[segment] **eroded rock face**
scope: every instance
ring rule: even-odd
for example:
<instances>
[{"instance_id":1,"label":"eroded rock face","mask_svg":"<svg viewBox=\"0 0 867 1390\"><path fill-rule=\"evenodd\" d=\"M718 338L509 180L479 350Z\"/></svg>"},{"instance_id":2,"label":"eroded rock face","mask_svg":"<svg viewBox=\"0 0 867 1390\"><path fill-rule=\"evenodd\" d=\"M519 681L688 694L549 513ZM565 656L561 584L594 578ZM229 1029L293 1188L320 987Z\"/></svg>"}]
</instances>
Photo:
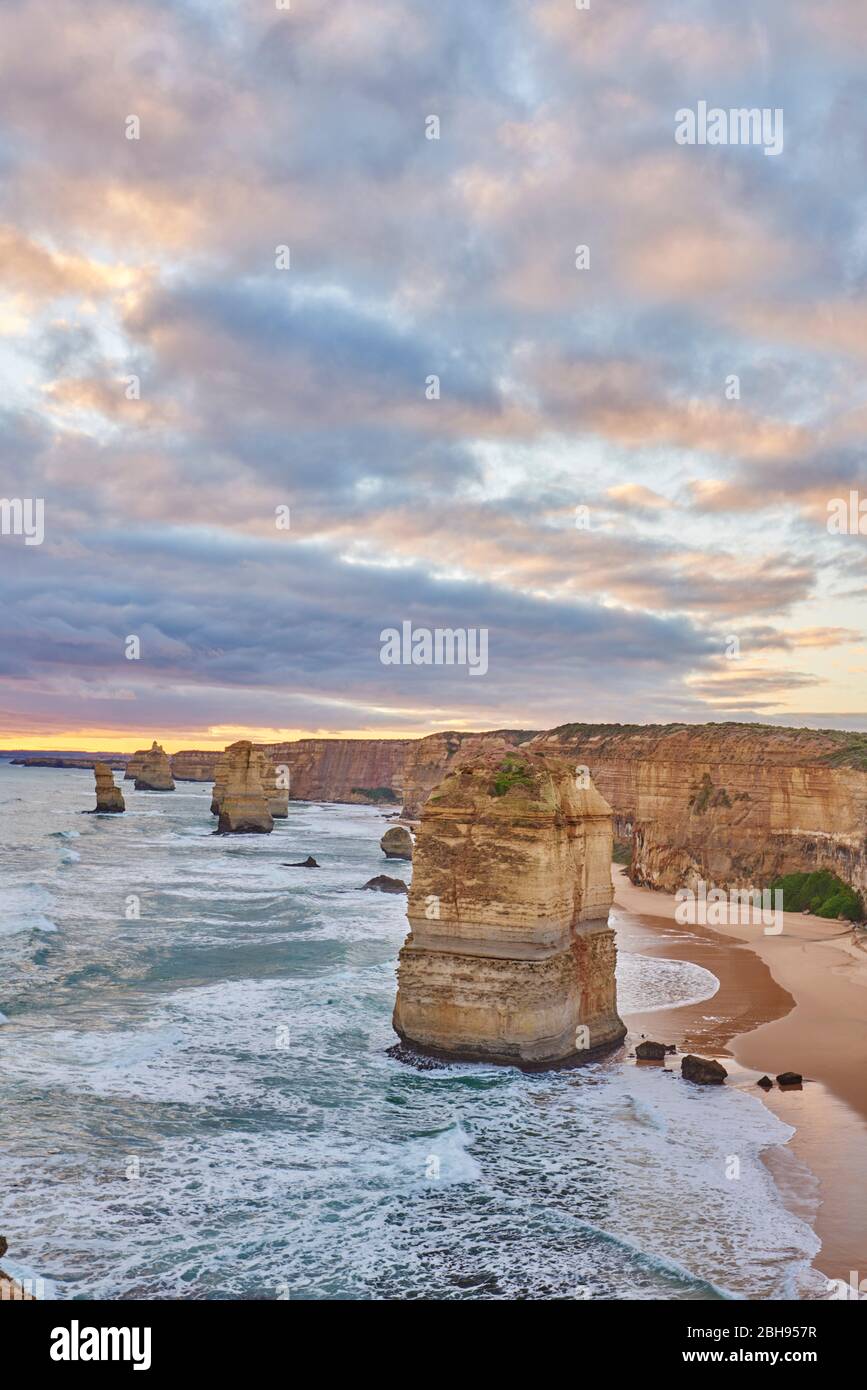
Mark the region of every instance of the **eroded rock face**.
<instances>
[{"instance_id":1,"label":"eroded rock face","mask_svg":"<svg viewBox=\"0 0 867 1390\"><path fill-rule=\"evenodd\" d=\"M119 813L125 811L125 802L120 788L115 784L111 768L107 763L98 762L94 766L96 797L97 801L96 808L96 813Z\"/></svg>"},{"instance_id":2,"label":"eroded rock face","mask_svg":"<svg viewBox=\"0 0 867 1390\"><path fill-rule=\"evenodd\" d=\"M399 825L388 828L381 839L380 846L387 858L407 860L412 860L413 854L413 840L410 832L405 826Z\"/></svg>"},{"instance_id":3,"label":"eroded rock face","mask_svg":"<svg viewBox=\"0 0 867 1390\"><path fill-rule=\"evenodd\" d=\"M171 756L170 760L172 775L175 781L191 781L196 782L213 781L215 774L215 767L220 755L213 752L197 750L181 750Z\"/></svg>"},{"instance_id":4,"label":"eroded rock face","mask_svg":"<svg viewBox=\"0 0 867 1390\"><path fill-rule=\"evenodd\" d=\"M257 749L259 764L261 785L271 814L273 818L288 818L288 789L283 789L278 786L278 776L276 768L268 757L261 749Z\"/></svg>"},{"instance_id":5,"label":"eroded rock face","mask_svg":"<svg viewBox=\"0 0 867 1390\"><path fill-rule=\"evenodd\" d=\"M610 809L592 785L580 789L568 764L536 754L500 749L465 759L426 800L417 837L408 909L411 930L400 953L398 995L392 1023L404 1042L453 1055L540 1066L582 1057L621 1040L626 1032L616 1010L614 931L610 930L612 818Z\"/></svg>"},{"instance_id":6,"label":"eroded rock face","mask_svg":"<svg viewBox=\"0 0 867 1390\"><path fill-rule=\"evenodd\" d=\"M867 892L867 769L860 735L842 732L735 724L684 726L611 726L568 725L535 738L532 746L559 753L587 766L594 782L612 806L622 827L630 827L633 846L630 876L635 883L674 892L680 887L695 887L699 880L725 887L769 886L774 879L789 872L829 869L858 890Z\"/></svg>"},{"instance_id":7,"label":"eroded rock face","mask_svg":"<svg viewBox=\"0 0 867 1390\"><path fill-rule=\"evenodd\" d=\"M249 741L242 741L231 746L225 773L225 791L220 800L219 810L218 833L270 833L273 829L273 821L262 787L260 777L260 756Z\"/></svg>"},{"instance_id":8,"label":"eroded rock face","mask_svg":"<svg viewBox=\"0 0 867 1390\"><path fill-rule=\"evenodd\" d=\"M219 816L221 800L225 792L227 770L230 762L230 750L226 749L219 757L215 766L214 782L210 810L212 815Z\"/></svg>"},{"instance_id":9,"label":"eroded rock face","mask_svg":"<svg viewBox=\"0 0 867 1390\"><path fill-rule=\"evenodd\" d=\"M161 746L154 741L150 749L141 754L136 753L134 759L137 765L134 784L136 790L174 791L175 786L168 757Z\"/></svg>"}]
</instances>

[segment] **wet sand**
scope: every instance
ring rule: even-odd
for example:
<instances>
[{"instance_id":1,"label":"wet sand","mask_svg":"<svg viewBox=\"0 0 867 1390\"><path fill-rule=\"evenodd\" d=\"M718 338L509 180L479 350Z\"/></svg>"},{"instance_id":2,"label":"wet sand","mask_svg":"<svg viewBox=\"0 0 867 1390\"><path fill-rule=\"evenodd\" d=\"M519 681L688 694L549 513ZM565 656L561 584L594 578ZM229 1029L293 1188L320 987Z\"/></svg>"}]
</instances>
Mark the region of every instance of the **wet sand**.
<instances>
[{"instance_id":1,"label":"wet sand","mask_svg":"<svg viewBox=\"0 0 867 1390\"><path fill-rule=\"evenodd\" d=\"M761 925L742 924L714 928L676 923L674 896L632 886L622 869L614 866L615 902L612 919L621 949L687 961L703 966L721 981L714 998L672 1009L624 1015L633 1045L642 1035L721 1060L731 1075L728 1083L746 1087L798 1132L786 1147L817 1176L820 1204L813 1224L823 1245L813 1264L830 1279L867 1278L867 1203L862 1198L867 1182L867 949L844 924L797 914L783 914L783 933L765 936ZM810 1199L782 1155L769 1154L768 1161L791 1206L809 1220ZM790 1070L804 1074L804 1088L764 1092L754 1084L759 1077Z\"/></svg>"}]
</instances>

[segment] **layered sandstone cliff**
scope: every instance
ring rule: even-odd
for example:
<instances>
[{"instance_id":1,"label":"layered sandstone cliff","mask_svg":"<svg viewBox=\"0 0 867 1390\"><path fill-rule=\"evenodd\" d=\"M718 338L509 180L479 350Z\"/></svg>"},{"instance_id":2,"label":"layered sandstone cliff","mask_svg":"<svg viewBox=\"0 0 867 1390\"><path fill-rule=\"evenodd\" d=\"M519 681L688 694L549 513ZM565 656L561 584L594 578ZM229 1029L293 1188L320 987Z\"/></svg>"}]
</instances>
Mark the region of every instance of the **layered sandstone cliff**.
<instances>
[{"instance_id":1,"label":"layered sandstone cliff","mask_svg":"<svg viewBox=\"0 0 867 1390\"><path fill-rule=\"evenodd\" d=\"M107 763L97 762L94 767L96 799L96 813L120 813L125 811L125 802L120 788L115 784L111 768Z\"/></svg>"},{"instance_id":2,"label":"layered sandstone cliff","mask_svg":"<svg viewBox=\"0 0 867 1390\"><path fill-rule=\"evenodd\" d=\"M134 786L136 790L170 791L175 789L168 757L161 746L154 741L150 749L134 755L134 761L136 766Z\"/></svg>"},{"instance_id":3,"label":"layered sandstone cliff","mask_svg":"<svg viewBox=\"0 0 867 1390\"><path fill-rule=\"evenodd\" d=\"M175 781L190 781L197 782L212 781L215 775L215 769L220 753L212 751L192 750L180 750L170 756L171 771Z\"/></svg>"},{"instance_id":4,"label":"layered sandstone cliff","mask_svg":"<svg viewBox=\"0 0 867 1390\"><path fill-rule=\"evenodd\" d=\"M617 833L632 840L631 876L635 882L672 891L700 880L721 886L764 887L781 874L827 867L863 893L867 890L867 737L852 734L737 724L712 725L630 726L568 725L535 738L531 746L563 756L584 767L615 810Z\"/></svg>"},{"instance_id":5,"label":"layered sandstone cliff","mask_svg":"<svg viewBox=\"0 0 867 1390\"><path fill-rule=\"evenodd\" d=\"M400 1037L417 1046L454 1055L541 1066L579 1057L619 1041L626 1032L616 1010L615 947L607 916L612 897L610 865L612 838L610 809L593 786L578 788L568 763L536 754L506 753L500 748L465 759L426 800L416 840L408 912L411 930L400 953L398 993L393 1022Z\"/></svg>"}]
</instances>

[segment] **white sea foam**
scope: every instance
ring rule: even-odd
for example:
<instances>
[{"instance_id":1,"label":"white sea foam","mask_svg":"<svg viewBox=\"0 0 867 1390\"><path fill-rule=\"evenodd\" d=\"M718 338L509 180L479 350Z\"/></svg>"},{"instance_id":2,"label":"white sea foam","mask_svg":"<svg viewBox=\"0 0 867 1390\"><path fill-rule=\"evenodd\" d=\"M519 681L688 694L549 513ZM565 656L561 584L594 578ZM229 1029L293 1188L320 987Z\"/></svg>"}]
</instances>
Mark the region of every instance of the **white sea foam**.
<instances>
[{"instance_id":1,"label":"white sea foam","mask_svg":"<svg viewBox=\"0 0 867 1390\"><path fill-rule=\"evenodd\" d=\"M654 1012L700 1002L712 998L719 991L719 980L711 972L696 964L667 958L638 956L621 951L618 955L617 974L618 1004L621 1015L636 1012Z\"/></svg>"},{"instance_id":2,"label":"white sea foam","mask_svg":"<svg viewBox=\"0 0 867 1390\"><path fill-rule=\"evenodd\" d=\"M278 834L229 843L214 836L204 794L131 808L109 825L87 830L87 894L44 845L20 855L20 872L45 885L35 893L18 884L18 906L30 918L63 921L62 937L37 951L23 933L0 941L1 1002L16 1000L0 1057L3 1086L17 1117L14 1133L0 1133L0 1187L14 1204L16 1249L35 1271L51 1268L61 1297L255 1297L628 1298L780 1297L787 1288L809 1289L808 1263L817 1245L808 1206L792 1216L759 1156L792 1133L761 1102L733 1087L703 1091L660 1069L636 1069L613 1059L566 1072L522 1074L509 1068L457 1064L419 1072L389 1057L396 952L406 931L405 902L354 891L381 868L379 814L355 807L296 807ZM715 993L716 979L698 967L621 955L621 1007L666 1007ZM49 771L40 785L71 815L82 788ZM309 852L324 866L303 878L279 863ZM125 921L122 906L131 891L141 897L141 920ZM728 1156L740 1158L740 1178L725 1176Z\"/></svg>"}]
</instances>

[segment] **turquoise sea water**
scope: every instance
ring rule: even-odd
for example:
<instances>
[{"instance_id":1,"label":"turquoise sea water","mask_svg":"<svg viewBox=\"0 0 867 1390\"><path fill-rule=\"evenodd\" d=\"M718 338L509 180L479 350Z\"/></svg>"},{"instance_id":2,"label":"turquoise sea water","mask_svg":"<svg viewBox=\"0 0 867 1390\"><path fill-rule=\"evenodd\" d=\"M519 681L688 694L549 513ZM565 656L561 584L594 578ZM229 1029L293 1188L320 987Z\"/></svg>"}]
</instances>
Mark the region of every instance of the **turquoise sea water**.
<instances>
[{"instance_id":1,"label":"turquoise sea water","mask_svg":"<svg viewBox=\"0 0 867 1390\"><path fill-rule=\"evenodd\" d=\"M734 1088L700 1090L669 1073L627 1065L624 1053L578 1070L537 1075L477 1064L417 1071L389 1057L396 954L406 931L405 898L360 891L363 882L386 867L377 843L387 823L375 808L294 804L271 836L216 837L208 785L180 783L174 793L137 793L124 782L128 813L113 818L81 815L94 802L91 772L14 768L0 761L0 1228L10 1241L9 1271L44 1279L51 1297L334 1298L768 1298L816 1293L824 1283L807 1268L818 1244L810 1227L787 1210L759 1154L792 1134L760 1101ZM621 960L621 1009L709 996L714 980L696 967L632 956ZM310 853L323 865L318 871L282 867ZM731 1155L740 1158L740 1179L725 1177ZM140 902L140 918L127 917L132 895ZM407 878L411 864L387 870Z\"/></svg>"}]
</instances>

